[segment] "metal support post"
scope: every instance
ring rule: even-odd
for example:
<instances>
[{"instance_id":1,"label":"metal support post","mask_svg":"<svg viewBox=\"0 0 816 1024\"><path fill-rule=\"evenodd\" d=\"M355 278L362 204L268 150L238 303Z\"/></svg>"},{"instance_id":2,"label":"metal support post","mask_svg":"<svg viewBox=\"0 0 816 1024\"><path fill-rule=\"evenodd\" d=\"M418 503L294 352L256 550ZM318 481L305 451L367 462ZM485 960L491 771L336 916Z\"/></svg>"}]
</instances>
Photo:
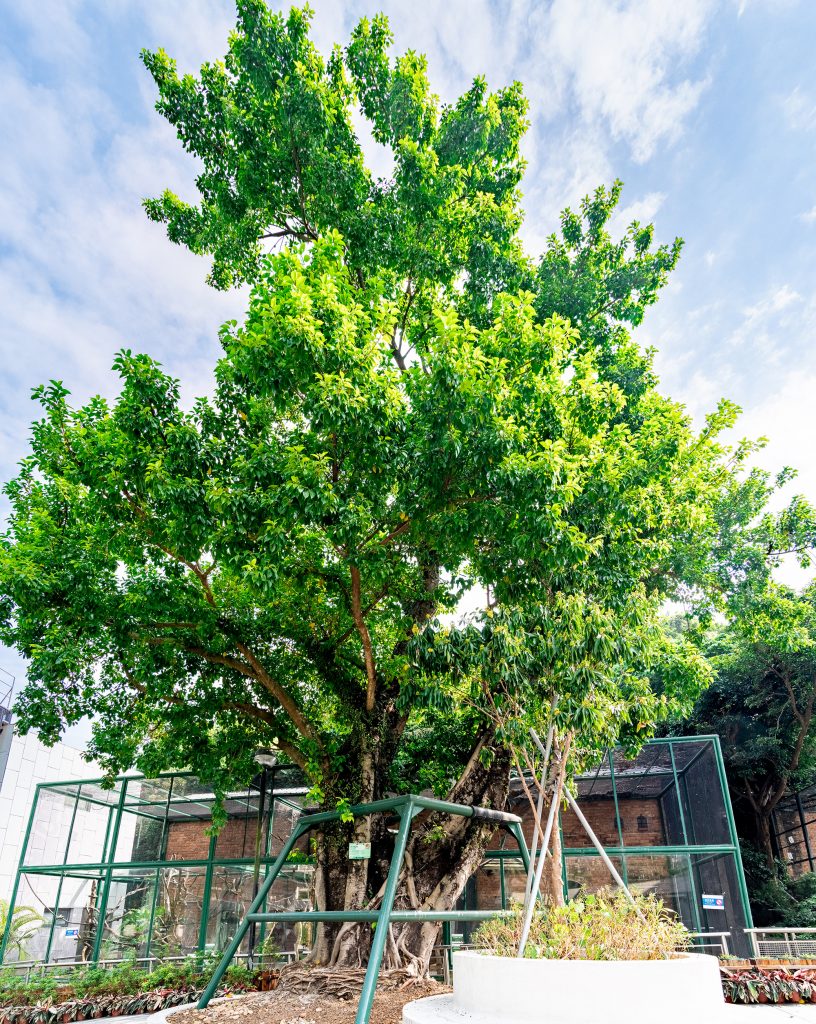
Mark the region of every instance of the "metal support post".
<instances>
[{"instance_id":1,"label":"metal support post","mask_svg":"<svg viewBox=\"0 0 816 1024\"><path fill-rule=\"evenodd\" d=\"M117 843L122 819L124 805L127 789L127 780L121 782L121 789L119 799L116 806L116 816L111 835L110 847L108 853L108 865L101 888L101 892L97 906L96 921L96 932L93 945L91 959L94 964L98 961L104 933L105 918L113 868L111 863L115 860Z\"/></svg>"},{"instance_id":2,"label":"metal support post","mask_svg":"<svg viewBox=\"0 0 816 1024\"><path fill-rule=\"evenodd\" d=\"M524 916L522 931L517 954L518 957L523 957L525 948L531 925L533 913L538 894L546 856L549 845L558 804L557 793L553 793L544 834L542 841L541 850L536 867L534 881L530 898L527 903Z\"/></svg>"},{"instance_id":3,"label":"metal support post","mask_svg":"<svg viewBox=\"0 0 816 1024\"><path fill-rule=\"evenodd\" d=\"M260 883L260 868L264 831L264 821L267 790L268 766L263 764L259 789L259 798L256 828L255 847L253 871L253 900L257 895ZM256 942L256 924L253 920L249 930L247 967L252 970L254 964L254 954Z\"/></svg>"},{"instance_id":4,"label":"metal support post","mask_svg":"<svg viewBox=\"0 0 816 1024\"><path fill-rule=\"evenodd\" d=\"M635 909L639 917L645 918L623 879L618 872L603 846L592 829L569 790L565 787L564 791L568 803L586 832L601 858L617 883L623 890L627 899Z\"/></svg>"},{"instance_id":5,"label":"metal support post","mask_svg":"<svg viewBox=\"0 0 816 1024\"><path fill-rule=\"evenodd\" d=\"M354 1024L368 1024L369 1020L380 967L390 926L390 919L413 817L419 812L410 799L406 805L399 809L401 820L389 869L384 893L374 934L356 1016Z\"/></svg>"}]
</instances>

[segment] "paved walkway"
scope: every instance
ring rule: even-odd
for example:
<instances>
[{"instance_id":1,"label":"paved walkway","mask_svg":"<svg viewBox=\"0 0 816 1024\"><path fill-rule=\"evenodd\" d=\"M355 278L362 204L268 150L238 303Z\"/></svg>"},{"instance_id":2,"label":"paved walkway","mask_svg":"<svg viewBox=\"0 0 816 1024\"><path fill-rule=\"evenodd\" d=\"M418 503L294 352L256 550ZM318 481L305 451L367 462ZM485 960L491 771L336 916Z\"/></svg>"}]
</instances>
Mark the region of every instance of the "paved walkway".
<instances>
[{"instance_id":1,"label":"paved walkway","mask_svg":"<svg viewBox=\"0 0 816 1024\"><path fill-rule=\"evenodd\" d=\"M785 1021L793 1021L808 1022L816 1024L816 1004L791 1004L773 1005L764 1004L760 1005L730 1005L725 1008L724 1024L731 1022L735 1024L781 1024ZM704 1024L704 1022L696 1022L696 1024Z\"/></svg>"},{"instance_id":2,"label":"paved walkway","mask_svg":"<svg viewBox=\"0 0 816 1024\"><path fill-rule=\"evenodd\" d=\"M807 1024L816 1024L816 1004L794 1004L772 1005L765 1004L744 1006L724 1006L722 1024L783 1024L787 1021L807 1022ZM93 1024L163 1024L172 1013L189 1008L195 1004L188 1004L184 1006L176 1007L148 1015L124 1016L113 1018L103 1018ZM695 1021L688 1024L709 1024L704 1021ZM659 1012L655 1019L659 1022Z\"/></svg>"}]
</instances>

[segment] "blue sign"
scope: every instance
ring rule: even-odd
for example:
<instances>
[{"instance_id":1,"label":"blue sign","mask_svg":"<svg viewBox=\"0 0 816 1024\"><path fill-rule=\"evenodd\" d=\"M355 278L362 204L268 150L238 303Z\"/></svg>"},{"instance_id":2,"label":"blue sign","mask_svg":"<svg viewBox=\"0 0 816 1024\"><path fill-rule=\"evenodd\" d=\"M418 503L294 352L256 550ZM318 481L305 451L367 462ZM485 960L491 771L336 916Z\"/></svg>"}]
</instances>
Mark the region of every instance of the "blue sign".
<instances>
[{"instance_id":1,"label":"blue sign","mask_svg":"<svg viewBox=\"0 0 816 1024\"><path fill-rule=\"evenodd\" d=\"M78 937L79 932L79 928L67 928L64 933L65 937Z\"/></svg>"},{"instance_id":2,"label":"blue sign","mask_svg":"<svg viewBox=\"0 0 816 1024\"><path fill-rule=\"evenodd\" d=\"M701 899L703 908L710 910L725 910L725 900L724 895L702 894Z\"/></svg>"}]
</instances>

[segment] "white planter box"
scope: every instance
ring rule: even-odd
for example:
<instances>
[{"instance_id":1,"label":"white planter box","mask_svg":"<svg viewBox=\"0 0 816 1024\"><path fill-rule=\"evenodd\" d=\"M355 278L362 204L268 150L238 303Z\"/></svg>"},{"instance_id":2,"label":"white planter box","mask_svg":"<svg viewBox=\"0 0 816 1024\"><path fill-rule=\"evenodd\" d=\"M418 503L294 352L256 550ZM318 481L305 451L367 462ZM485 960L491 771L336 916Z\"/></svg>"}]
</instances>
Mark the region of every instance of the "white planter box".
<instances>
[{"instance_id":1,"label":"white planter box","mask_svg":"<svg viewBox=\"0 0 816 1024\"><path fill-rule=\"evenodd\" d=\"M516 959L471 951L454 952L454 995L430 997L406 1005L403 1012L403 1024L447 1024L451 1022L481 1024L655 1024L716 1024L725 1013L718 961L713 955L683 954L669 960L643 961L601 961Z\"/></svg>"}]
</instances>

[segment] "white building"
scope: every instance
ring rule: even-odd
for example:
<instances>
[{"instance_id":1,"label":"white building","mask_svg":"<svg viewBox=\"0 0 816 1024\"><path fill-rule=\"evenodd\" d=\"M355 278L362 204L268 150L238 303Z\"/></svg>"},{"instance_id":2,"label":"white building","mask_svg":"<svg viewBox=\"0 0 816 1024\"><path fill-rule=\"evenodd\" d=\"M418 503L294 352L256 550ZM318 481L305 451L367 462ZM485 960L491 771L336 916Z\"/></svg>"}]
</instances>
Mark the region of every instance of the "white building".
<instances>
[{"instance_id":1,"label":"white building","mask_svg":"<svg viewBox=\"0 0 816 1024\"><path fill-rule=\"evenodd\" d=\"M11 686L7 684L4 691L0 688L0 899L10 899L37 783L65 781L98 776L102 773L96 764L83 760L82 751L65 743L59 743L51 748L44 746L33 733L23 736L15 735L10 708Z\"/></svg>"}]
</instances>

